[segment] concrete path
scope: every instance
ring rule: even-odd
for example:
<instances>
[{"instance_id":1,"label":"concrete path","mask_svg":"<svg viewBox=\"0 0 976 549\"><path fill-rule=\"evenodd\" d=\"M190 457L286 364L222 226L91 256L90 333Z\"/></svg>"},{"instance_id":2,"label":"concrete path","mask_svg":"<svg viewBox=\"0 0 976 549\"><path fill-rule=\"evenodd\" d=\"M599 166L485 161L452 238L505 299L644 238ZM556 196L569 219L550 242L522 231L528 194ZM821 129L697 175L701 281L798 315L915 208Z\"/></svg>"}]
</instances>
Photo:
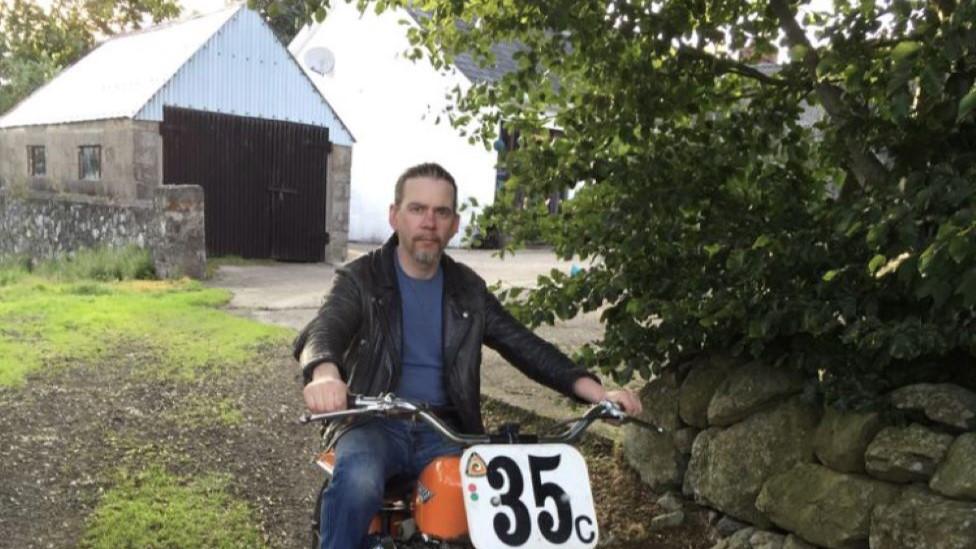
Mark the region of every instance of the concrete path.
<instances>
[{"instance_id":1,"label":"concrete path","mask_svg":"<svg viewBox=\"0 0 976 549\"><path fill-rule=\"evenodd\" d=\"M276 263L267 265L222 266L209 285L230 290L234 294L229 306L231 312L263 322L300 330L314 317L324 295L330 286L336 267L323 264L304 264ZM529 380L486 346L484 350L482 370L482 392L488 396L548 417L564 419L580 413L566 398ZM501 260L490 251L455 249L447 252L455 259L471 267L490 284L499 281L506 286L532 286L538 275L547 273L554 268L568 273L573 263L560 260L549 250L522 250ZM597 339L603 334L597 314L590 314L551 326L540 327L535 332L569 354L584 343ZM350 261L371 250L375 245L352 243L350 247ZM616 439L620 431L601 424L598 430L600 434Z\"/></svg>"}]
</instances>

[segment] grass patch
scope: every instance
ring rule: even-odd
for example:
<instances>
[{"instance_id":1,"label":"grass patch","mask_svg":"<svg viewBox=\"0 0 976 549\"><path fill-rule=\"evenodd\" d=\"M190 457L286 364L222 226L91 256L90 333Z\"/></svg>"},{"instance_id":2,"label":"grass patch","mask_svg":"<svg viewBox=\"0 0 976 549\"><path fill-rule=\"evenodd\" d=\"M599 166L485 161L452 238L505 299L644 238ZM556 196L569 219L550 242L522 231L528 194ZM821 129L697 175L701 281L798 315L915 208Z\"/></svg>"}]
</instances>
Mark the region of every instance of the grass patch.
<instances>
[{"instance_id":1,"label":"grass patch","mask_svg":"<svg viewBox=\"0 0 976 549\"><path fill-rule=\"evenodd\" d=\"M194 281L145 281L100 282L89 280L74 282L57 282L30 274L0 288L0 385L20 385L28 373L55 362L70 360L95 360L124 345L135 342L151 350L158 360L146 369L146 375L189 381L204 373L246 363L260 346L284 344L292 335L291 330L266 325L231 315L218 309L229 301L231 294L225 290L205 288Z\"/></svg>"},{"instance_id":2,"label":"grass patch","mask_svg":"<svg viewBox=\"0 0 976 549\"><path fill-rule=\"evenodd\" d=\"M240 406L234 399L226 398L215 401L207 397L200 397L185 402L177 409L167 414L169 418L179 424L192 429L204 428L209 426L222 427L233 427L241 425L245 419Z\"/></svg>"},{"instance_id":3,"label":"grass patch","mask_svg":"<svg viewBox=\"0 0 976 549\"><path fill-rule=\"evenodd\" d=\"M245 503L236 500L227 493L228 476L210 475L197 479L186 479L173 476L156 466L130 477L125 471L119 472L119 482L103 496L88 523L81 547L92 549L113 549L121 547L186 548L204 548L261 547L265 546L251 511Z\"/></svg>"},{"instance_id":4,"label":"grass patch","mask_svg":"<svg viewBox=\"0 0 976 549\"><path fill-rule=\"evenodd\" d=\"M46 279L63 282L84 280L103 281L111 281L131 279L151 279L156 277L149 251L135 246L129 246L120 248L101 248L81 250L55 259L36 261L27 256L9 257L0 262L0 286L6 285L2 282L7 279L11 282L17 281L30 273Z\"/></svg>"}]
</instances>

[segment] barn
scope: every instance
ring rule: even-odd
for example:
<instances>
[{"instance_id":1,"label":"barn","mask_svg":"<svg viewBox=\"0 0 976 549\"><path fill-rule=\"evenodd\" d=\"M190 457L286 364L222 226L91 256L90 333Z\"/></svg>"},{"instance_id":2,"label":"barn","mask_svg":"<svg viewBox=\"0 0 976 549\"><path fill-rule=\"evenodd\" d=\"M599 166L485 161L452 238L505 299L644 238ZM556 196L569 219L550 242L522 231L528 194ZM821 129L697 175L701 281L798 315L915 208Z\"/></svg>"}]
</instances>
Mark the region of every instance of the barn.
<instances>
[{"instance_id":1,"label":"barn","mask_svg":"<svg viewBox=\"0 0 976 549\"><path fill-rule=\"evenodd\" d=\"M0 117L0 212L7 235L0 240L0 253L20 253L42 249L56 252L84 246L145 243L147 215L128 215L123 210L147 209L165 186L190 185L202 187L206 254L309 262L345 260L347 244L353 135L263 19L253 11L238 5L210 14L113 37Z\"/></svg>"}]
</instances>

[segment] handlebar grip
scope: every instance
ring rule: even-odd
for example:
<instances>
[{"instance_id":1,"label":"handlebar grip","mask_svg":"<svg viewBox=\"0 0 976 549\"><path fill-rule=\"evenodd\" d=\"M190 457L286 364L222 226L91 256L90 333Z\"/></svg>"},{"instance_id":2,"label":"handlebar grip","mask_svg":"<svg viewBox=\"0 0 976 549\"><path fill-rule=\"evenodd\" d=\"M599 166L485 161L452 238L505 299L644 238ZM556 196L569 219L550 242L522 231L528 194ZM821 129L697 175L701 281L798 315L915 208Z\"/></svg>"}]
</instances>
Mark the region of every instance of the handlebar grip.
<instances>
[{"instance_id":1,"label":"handlebar grip","mask_svg":"<svg viewBox=\"0 0 976 549\"><path fill-rule=\"evenodd\" d=\"M363 396L358 394L347 393L345 410L351 410L362 407L360 400ZM319 419L322 414L314 414L310 412L305 412L299 419L299 423L304 424L310 423L313 419ZM336 413L343 413L341 412L333 412Z\"/></svg>"}]
</instances>

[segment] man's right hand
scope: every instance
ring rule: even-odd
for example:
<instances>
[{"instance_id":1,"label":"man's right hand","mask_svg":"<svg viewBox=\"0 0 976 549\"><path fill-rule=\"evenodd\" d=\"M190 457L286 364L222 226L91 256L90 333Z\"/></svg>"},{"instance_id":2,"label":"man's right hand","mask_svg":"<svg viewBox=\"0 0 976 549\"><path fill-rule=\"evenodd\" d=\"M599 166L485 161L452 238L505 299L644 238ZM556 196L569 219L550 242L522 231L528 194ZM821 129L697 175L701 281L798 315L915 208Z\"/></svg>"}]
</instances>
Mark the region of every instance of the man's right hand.
<instances>
[{"instance_id":1,"label":"man's right hand","mask_svg":"<svg viewBox=\"0 0 976 549\"><path fill-rule=\"evenodd\" d=\"M313 372L312 380L303 389L304 402L311 413L323 413L339 411L347 408L348 391L346 383L342 381L337 366L332 363L324 363L317 366Z\"/></svg>"}]
</instances>

